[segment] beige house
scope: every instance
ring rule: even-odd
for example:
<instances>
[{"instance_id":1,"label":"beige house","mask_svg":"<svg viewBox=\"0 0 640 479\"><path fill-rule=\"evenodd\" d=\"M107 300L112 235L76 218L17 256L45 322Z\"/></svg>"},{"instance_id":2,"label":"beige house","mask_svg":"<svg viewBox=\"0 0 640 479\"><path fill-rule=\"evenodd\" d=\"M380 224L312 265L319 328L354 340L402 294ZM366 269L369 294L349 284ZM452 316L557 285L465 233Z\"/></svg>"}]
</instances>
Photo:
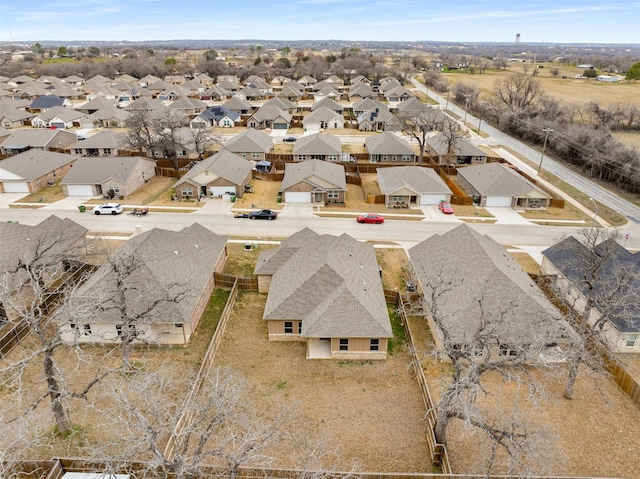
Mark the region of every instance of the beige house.
<instances>
[{"instance_id":1,"label":"beige house","mask_svg":"<svg viewBox=\"0 0 640 479\"><path fill-rule=\"evenodd\" d=\"M431 236L409 250L410 261L419 289L422 293L428 322L435 344L440 351L472 349L476 357L487 357L494 360L522 357L533 362L564 359L564 351L571 346L576 337L575 332L535 283L504 247L485 235L480 234L467 224L463 224L446 233ZM443 356L441 360L448 361L448 357Z\"/></svg>"},{"instance_id":2,"label":"beige house","mask_svg":"<svg viewBox=\"0 0 640 479\"><path fill-rule=\"evenodd\" d=\"M76 162L73 167L65 176L61 183L63 190L67 196L99 196L113 194L119 196L126 196L131 194L155 175L156 161L142 157L119 157L113 158L81 157Z\"/></svg>"},{"instance_id":3,"label":"beige house","mask_svg":"<svg viewBox=\"0 0 640 479\"><path fill-rule=\"evenodd\" d=\"M280 190L285 203L297 203L345 204L347 188L344 167L338 164L315 160L309 160L298 163L289 163L285 165L285 173Z\"/></svg>"},{"instance_id":4,"label":"beige house","mask_svg":"<svg viewBox=\"0 0 640 479\"><path fill-rule=\"evenodd\" d=\"M17 154L0 161L0 193L33 193L62 179L72 167L78 156L41 150L28 150L22 153Z\"/></svg>"},{"instance_id":5,"label":"beige house","mask_svg":"<svg viewBox=\"0 0 640 479\"><path fill-rule=\"evenodd\" d=\"M233 196L241 196L245 189L245 185L249 184L252 176L252 163L227 150L222 150L218 153L199 162L183 177L174 184L175 194L179 199L205 197L218 198L226 195Z\"/></svg>"},{"instance_id":6,"label":"beige house","mask_svg":"<svg viewBox=\"0 0 640 479\"><path fill-rule=\"evenodd\" d=\"M369 156L370 163L393 163L414 164L417 156L414 150L406 139L390 132L385 132L380 134L370 136L365 139L365 147Z\"/></svg>"},{"instance_id":7,"label":"beige house","mask_svg":"<svg viewBox=\"0 0 640 479\"><path fill-rule=\"evenodd\" d=\"M449 201L452 193L446 184L432 168L413 166L396 166L398 167L381 168L377 169L377 178L381 193L385 195L385 202L387 207L429 205L437 205L442 201Z\"/></svg>"},{"instance_id":8,"label":"beige house","mask_svg":"<svg viewBox=\"0 0 640 479\"><path fill-rule=\"evenodd\" d=\"M227 258L226 249L227 238L216 234L196 223L177 232L155 228L132 238L122 245L102 267L88 279L69 300L77 307L70 311L62 310L54 319L58 322L62 339L67 342L104 343L118 343L124 327L128 327L141 341L165 344L186 345L195 331L215 285L214 273L222 271ZM73 312L83 310L81 316Z\"/></svg>"},{"instance_id":9,"label":"beige house","mask_svg":"<svg viewBox=\"0 0 640 479\"><path fill-rule=\"evenodd\" d=\"M76 139L75 143L69 146L69 150L74 154L82 156L93 157L114 157L127 151L124 135L113 130L104 130L99 132L80 141Z\"/></svg>"},{"instance_id":10,"label":"beige house","mask_svg":"<svg viewBox=\"0 0 640 479\"><path fill-rule=\"evenodd\" d=\"M225 149L239 156L248 160L259 161L265 160L266 154L270 153L273 148L273 141L269 134L250 128L230 139L225 145Z\"/></svg>"},{"instance_id":11,"label":"beige house","mask_svg":"<svg viewBox=\"0 0 640 479\"><path fill-rule=\"evenodd\" d=\"M314 133L298 139L293 149L293 157L294 161L303 161L315 159L325 161L332 161L336 162L341 160L342 153L340 140L337 136L326 133Z\"/></svg>"},{"instance_id":12,"label":"beige house","mask_svg":"<svg viewBox=\"0 0 640 479\"><path fill-rule=\"evenodd\" d=\"M267 322L269 341L305 341L307 345L306 357L311 359L372 360L386 359L388 339L393 336L373 245L358 241L346 234L340 236L320 235L306 228L282 241L279 248L261 251L254 273L258 278L259 292L269 293L263 317Z\"/></svg>"}]
</instances>

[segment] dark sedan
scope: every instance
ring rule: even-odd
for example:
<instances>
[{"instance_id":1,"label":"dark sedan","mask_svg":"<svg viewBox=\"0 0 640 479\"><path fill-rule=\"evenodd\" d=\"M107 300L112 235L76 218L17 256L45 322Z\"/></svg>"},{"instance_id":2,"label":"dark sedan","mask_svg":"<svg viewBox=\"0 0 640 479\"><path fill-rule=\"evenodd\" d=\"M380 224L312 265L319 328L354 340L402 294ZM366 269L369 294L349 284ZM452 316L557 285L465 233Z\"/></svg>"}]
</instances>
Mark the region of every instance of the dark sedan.
<instances>
[{"instance_id":1,"label":"dark sedan","mask_svg":"<svg viewBox=\"0 0 640 479\"><path fill-rule=\"evenodd\" d=\"M277 218L277 213L271 210L260 210L258 211L254 211L249 214L249 219L253 220L258 219L273 220Z\"/></svg>"}]
</instances>

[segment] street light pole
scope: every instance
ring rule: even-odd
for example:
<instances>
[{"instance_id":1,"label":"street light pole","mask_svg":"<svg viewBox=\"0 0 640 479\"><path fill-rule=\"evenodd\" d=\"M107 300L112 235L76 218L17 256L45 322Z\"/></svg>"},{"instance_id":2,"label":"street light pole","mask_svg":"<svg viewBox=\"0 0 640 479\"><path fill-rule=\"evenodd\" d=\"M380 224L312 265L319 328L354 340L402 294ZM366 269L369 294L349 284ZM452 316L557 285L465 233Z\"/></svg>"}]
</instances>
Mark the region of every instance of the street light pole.
<instances>
[{"instance_id":1,"label":"street light pole","mask_svg":"<svg viewBox=\"0 0 640 479\"><path fill-rule=\"evenodd\" d=\"M595 210L592 224L592 228L595 228L595 225L598 212L598 205L594 198L590 197L589 199L592 201L595 207Z\"/></svg>"},{"instance_id":2,"label":"street light pole","mask_svg":"<svg viewBox=\"0 0 640 479\"><path fill-rule=\"evenodd\" d=\"M548 137L548 134L554 131L553 129L549 128L543 128L542 130L545 134L542 151L541 157L538 169L538 175L540 174L541 170L541 168L544 156L545 149Z\"/></svg>"},{"instance_id":3,"label":"street light pole","mask_svg":"<svg viewBox=\"0 0 640 479\"><path fill-rule=\"evenodd\" d=\"M469 96L467 95L465 95L465 113L464 118L463 125L466 126L467 112L469 100Z\"/></svg>"},{"instance_id":4,"label":"street light pole","mask_svg":"<svg viewBox=\"0 0 640 479\"><path fill-rule=\"evenodd\" d=\"M445 111L448 110L449 97L450 89L447 89L447 95L446 102Z\"/></svg>"}]
</instances>

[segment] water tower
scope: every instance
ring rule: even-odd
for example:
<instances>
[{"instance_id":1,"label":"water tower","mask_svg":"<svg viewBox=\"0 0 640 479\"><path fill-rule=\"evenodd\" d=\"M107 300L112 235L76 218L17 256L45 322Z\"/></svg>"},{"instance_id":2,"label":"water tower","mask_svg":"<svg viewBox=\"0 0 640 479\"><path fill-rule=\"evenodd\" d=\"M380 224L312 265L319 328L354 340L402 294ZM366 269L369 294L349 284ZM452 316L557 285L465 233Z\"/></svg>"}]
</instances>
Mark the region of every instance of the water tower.
<instances>
[{"instance_id":1,"label":"water tower","mask_svg":"<svg viewBox=\"0 0 640 479\"><path fill-rule=\"evenodd\" d=\"M517 33L516 36L516 44L520 42L520 33Z\"/></svg>"}]
</instances>

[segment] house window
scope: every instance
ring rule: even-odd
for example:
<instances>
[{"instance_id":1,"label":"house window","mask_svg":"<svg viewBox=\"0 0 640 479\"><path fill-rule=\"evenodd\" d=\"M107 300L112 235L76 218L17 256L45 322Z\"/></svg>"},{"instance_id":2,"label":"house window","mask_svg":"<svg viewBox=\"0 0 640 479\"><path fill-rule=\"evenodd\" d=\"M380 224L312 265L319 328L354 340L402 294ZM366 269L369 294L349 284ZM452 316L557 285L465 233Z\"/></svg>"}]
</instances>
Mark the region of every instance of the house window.
<instances>
[{"instance_id":1,"label":"house window","mask_svg":"<svg viewBox=\"0 0 640 479\"><path fill-rule=\"evenodd\" d=\"M298 334L302 335L302 321L299 321L298 324Z\"/></svg>"},{"instance_id":2,"label":"house window","mask_svg":"<svg viewBox=\"0 0 640 479\"><path fill-rule=\"evenodd\" d=\"M306 159L306 155L298 155L298 160L301 161L305 161Z\"/></svg>"},{"instance_id":3,"label":"house window","mask_svg":"<svg viewBox=\"0 0 640 479\"><path fill-rule=\"evenodd\" d=\"M183 325L183 324L178 323L174 323L174 328L178 329L182 329Z\"/></svg>"},{"instance_id":4,"label":"house window","mask_svg":"<svg viewBox=\"0 0 640 479\"><path fill-rule=\"evenodd\" d=\"M285 321L284 324L284 333L287 334L293 334L293 322L291 321Z\"/></svg>"},{"instance_id":5,"label":"house window","mask_svg":"<svg viewBox=\"0 0 640 479\"><path fill-rule=\"evenodd\" d=\"M246 154L247 156L246 152L242 152L241 155L242 158L246 158Z\"/></svg>"},{"instance_id":6,"label":"house window","mask_svg":"<svg viewBox=\"0 0 640 479\"><path fill-rule=\"evenodd\" d=\"M81 149L75 149L73 150L75 155L82 155L83 150Z\"/></svg>"},{"instance_id":7,"label":"house window","mask_svg":"<svg viewBox=\"0 0 640 479\"><path fill-rule=\"evenodd\" d=\"M372 339L370 339L370 348L369 346L370 351L379 351L379 346L380 346L379 342L380 340L376 338Z\"/></svg>"},{"instance_id":8,"label":"house window","mask_svg":"<svg viewBox=\"0 0 640 479\"><path fill-rule=\"evenodd\" d=\"M509 356L510 357L515 357L519 354L517 350L513 349L506 345L500 345L499 347L498 356L505 357Z\"/></svg>"},{"instance_id":9,"label":"house window","mask_svg":"<svg viewBox=\"0 0 640 479\"><path fill-rule=\"evenodd\" d=\"M110 148L104 148L103 151L104 154L107 155L111 155L112 153L112 149Z\"/></svg>"},{"instance_id":10,"label":"house window","mask_svg":"<svg viewBox=\"0 0 640 479\"><path fill-rule=\"evenodd\" d=\"M120 192L119 185L115 184L117 185L108 185L108 188L107 188L109 192L113 192L115 194L119 194Z\"/></svg>"},{"instance_id":11,"label":"house window","mask_svg":"<svg viewBox=\"0 0 640 479\"><path fill-rule=\"evenodd\" d=\"M252 152L252 158L260 158L260 153L258 152Z\"/></svg>"},{"instance_id":12,"label":"house window","mask_svg":"<svg viewBox=\"0 0 640 479\"><path fill-rule=\"evenodd\" d=\"M129 326L128 324L129 333L129 337L132 338L137 336L136 326L134 324L130 324ZM117 336L122 338L124 325L120 324L116 324L115 329L116 327Z\"/></svg>"},{"instance_id":13,"label":"house window","mask_svg":"<svg viewBox=\"0 0 640 479\"><path fill-rule=\"evenodd\" d=\"M181 194L182 197L189 197L193 196L193 189L190 187L182 187Z\"/></svg>"},{"instance_id":14,"label":"house window","mask_svg":"<svg viewBox=\"0 0 640 479\"><path fill-rule=\"evenodd\" d=\"M370 156L370 161L373 163L379 162L379 155L375 154Z\"/></svg>"},{"instance_id":15,"label":"house window","mask_svg":"<svg viewBox=\"0 0 640 479\"><path fill-rule=\"evenodd\" d=\"M177 151L177 156L182 157L186 157L187 155L187 154L186 150L182 149Z\"/></svg>"},{"instance_id":16,"label":"house window","mask_svg":"<svg viewBox=\"0 0 640 479\"><path fill-rule=\"evenodd\" d=\"M330 160L328 161L338 161L338 155L329 155L328 159Z\"/></svg>"},{"instance_id":17,"label":"house window","mask_svg":"<svg viewBox=\"0 0 640 479\"><path fill-rule=\"evenodd\" d=\"M530 199L529 200L529 205L532 206L536 205L539 206L541 202L542 201L538 198L532 198Z\"/></svg>"},{"instance_id":18,"label":"house window","mask_svg":"<svg viewBox=\"0 0 640 479\"><path fill-rule=\"evenodd\" d=\"M348 338L340 338L339 341L339 350L342 351L348 351L349 347L349 342Z\"/></svg>"},{"instance_id":19,"label":"house window","mask_svg":"<svg viewBox=\"0 0 640 479\"><path fill-rule=\"evenodd\" d=\"M394 203L400 203L404 202L404 197L400 195L392 195L391 197L391 201Z\"/></svg>"},{"instance_id":20,"label":"house window","mask_svg":"<svg viewBox=\"0 0 640 479\"><path fill-rule=\"evenodd\" d=\"M406 161L411 161L411 156L413 155L405 154L403 155L402 156L402 161L408 162Z\"/></svg>"},{"instance_id":21,"label":"house window","mask_svg":"<svg viewBox=\"0 0 640 479\"><path fill-rule=\"evenodd\" d=\"M337 190L328 190L327 195L328 198L331 199L335 199L339 198L339 191Z\"/></svg>"},{"instance_id":22,"label":"house window","mask_svg":"<svg viewBox=\"0 0 640 479\"><path fill-rule=\"evenodd\" d=\"M387 162L388 158L387 155L382 155L382 160L383 162Z\"/></svg>"},{"instance_id":23,"label":"house window","mask_svg":"<svg viewBox=\"0 0 640 479\"><path fill-rule=\"evenodd\" d=\"M83 327L83 335L86 336L91 336L92 334L91 326L88 324L84 324Z\"/></svg>"},{"instance_id":24,"label":"house window","mask_svg":"<svg viewBox=\"0 0 640 479\"><path fill-rule=\"evenodd\" d=\"M79 331L78 325L75 323L70 323L70 327L73 332L76 333Z\"/></svg>"},{"instance_id":25,"label":"house window","mask_svg":"<svg viewBox=\"0 0 640 479\"><path fill-rule=\"evenodd\" d=\"M631 347L635 346L638 336L638 334L632 334L626 337L626 345L627 347Z\"/></svg>"}]
</instances>

